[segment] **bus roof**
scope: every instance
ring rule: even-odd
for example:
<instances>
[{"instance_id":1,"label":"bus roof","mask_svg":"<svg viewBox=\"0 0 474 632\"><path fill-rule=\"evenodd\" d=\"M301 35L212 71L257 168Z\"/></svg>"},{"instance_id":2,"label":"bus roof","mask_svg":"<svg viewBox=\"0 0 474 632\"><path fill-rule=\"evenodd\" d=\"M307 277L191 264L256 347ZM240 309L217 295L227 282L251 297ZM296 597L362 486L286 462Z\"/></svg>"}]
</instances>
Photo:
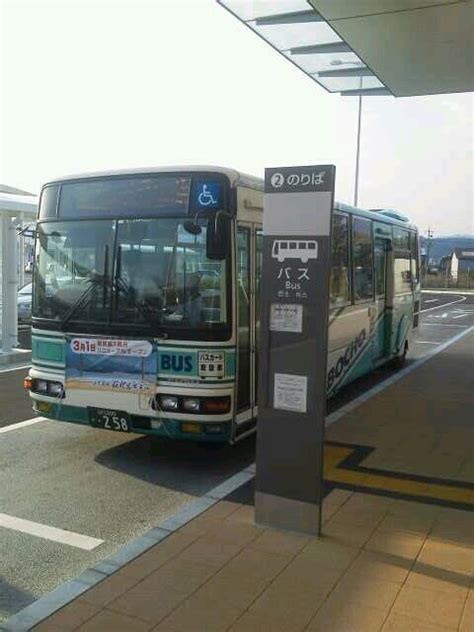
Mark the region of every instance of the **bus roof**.
<instances>
[{"instance_id":1,"label":"bus roof","mask_svg":"<svg viewBox=\"0 0 474 632\"><path fill-rule=\"evenodd\" d=\"M237 170L220 166L200 165L181 165L179 166L151 167L143 167L128 169L121 169L75 174L59 177L49 181L44 185L68 181L90 179L106 177L162 173L176 173L183 172L188 173L197 172L218 173L227 176L232 187L240 186L260 191L264 191L264 180L255 176L243 173ZM356 207L340 202L336 202L334 207L338 210L357 214L367 218L411 229L416 231L416 226L406 221L399 220L392 216L381 213L384 209L367 210Z\"/></svg>"},{"instance_id":2,"label":"bus roof","mask_svg":"<svg viewBox=\"0 0 474 632\"><path fill-rule=\"evenodd\" d=\"M395 214L385 214L383 211L390 209L375 209L371 210L363 209L339 202L335 202L335 209L345 212L353 213L372 220L392 224L406 229L417 230L417 227L407 220L396 219ZM401 217L403 215L397 214Z\"/></svg>"},{"instance_id":3,"label":"bus roof","mask_svg":"<svg viewBox=\"0 0 474 632\"><path fill-rule=\"evenodd\" d=\"M200 165L182 165L178 166L154 167L143 167L128 169L121 169L68 175L52 179L44 185L74 180L80 180L106 177L162 173L197 172L218 173L227 176L230 182L233 187L240 186L263 191L264 185L263 180L254 176L242 173L237 170L218 166Z\"/></svg>"}]
</instances>

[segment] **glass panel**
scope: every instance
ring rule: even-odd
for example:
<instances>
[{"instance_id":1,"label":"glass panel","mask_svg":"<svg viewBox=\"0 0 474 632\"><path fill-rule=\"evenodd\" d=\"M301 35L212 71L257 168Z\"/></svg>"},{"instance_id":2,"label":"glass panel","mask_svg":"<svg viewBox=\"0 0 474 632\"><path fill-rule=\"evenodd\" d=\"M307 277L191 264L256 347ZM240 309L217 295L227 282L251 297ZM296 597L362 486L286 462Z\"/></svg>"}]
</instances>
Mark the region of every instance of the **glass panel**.
<instances>
[{"instance_id":1,"label":"glass panel","mask_svg":"<svg viewBox=\"0 0 474 632\"><path fill-rule=\"evenodd\" d=\"M250 232L247 228L239 227L237 234L236 254L237 260L237 287L238 337L238 370L237 411L248 409L250 405L250 253L249 242Z\"/></svg>"},{"instance_id":2,"label":"glass panel","mask_svg":"<svg viewBox=\"0 0 474 632\"><path fill-rule=\"evenodd\" d=\"M57 202L59 187L57 184L52 186L48 186L43 189L41 196L39 212L39 219L55 218L57 209Z\"/></svg>"},{"instance_id":3,"label":"glass panel","mask_svg":"<svg viewBox=\"0 0 474 632\"><path fill-rule=\"evenodd\" d=\"M291 24L267 25L258 26L254 21L248 24L258 33L280 50L288 49L293 47L327 43L340 42L341 40L329 25L324 22L314 22Z\"/></svg>"},{"instance_id":4,"label":"glass panel","mask_svg":"<svg viewBox=\"0 0 474 632\"><path fill-rule=\"evenodd\" d=\"M316 80L327 89L332 92L337 92L349 90L366 89L383 88L384 86L377 77L372 76L356 77L325 77L315 76Z\"/></svg>"},{"instance_id":5,"label":"glass panel","mask_svg":"<svg viewBox=\"0 0 474 632\"><path fill-rule=\"evenodd\" d=\"M191 235L184 228L179 218L158 218L113 221L103 220L40 224L37 245L36 290L34 316L58 321L66 317L71 321L85 323L107 321L113 329L113 325L138 326L158 335L165 333L178 338L220 340L227 339L230 334L230 321L227 289L228 281L228 260L209 260L206 255L206 227L197 235Z\"/></svg>"},{"instance_id":6,"label":"glass panel","mask_svg":"<svg viewBox=\"0 0 474 632\"><path fill-rule=\"evenodd\" d=\"M349 241L348 216L337 213L334 213L332 227L331 273L330 282L330 295L331 307L346 303L350 301L349 262Z\"/></svg>"},{"instance_id":7,"label":"glass panel","mask_svg":"<svg viewBox=\"0 0 474 632\"><path fill-rule=\"evenodd\" d=\"M417 233L410 233L411 257L411 268L412 278L415 283L418 283L419 279L419 268L418 245L418 237Z\"/></svg>"},{"instance_id":8,"label":"glass panel","mask_svg":"<svg viewBox=\"0 0 474 632\"><path fill-rule=\"evenodd\" d=\"M354 297L354 301L365 300L373 299L373 266L371 221L353 216L353 253Z\"/></svg>"},{"instance_id":9,"label":"glass panel","mask_svg":"<svg viewBox=\"0 0 474 632\"><path fill-rule=\"evenodd\" d=\"M363 64L354 52L337 53L331 52L331 53L297 54L292 54L285 52L284 54L306 72L312 74L326 70L342 69L355 67L354 63ZM331 64L332 61L343 62L335 65Z\"/></svg>"},{"instance_id":10,"label":"glass panel","mask_svg":"<svg viewBox=\"0 0 474 632\"><path fill-rule=\"evenodd\" d=\"M113 222L106 220L92 223L76 222L38 224L38 238L36 244L35 291L33 315L37 317L60 321L74 308L74 318L103 322L108 320L110 315L110 298L113 239Z\"/></svg>"},{"instance_id":11,"label":"glass panel","mask_svg":"<svg viewBox=\"0 0 474 632\"><path fill-rule=\"evenodd\" d=\"M115 317L118 322L144 324L154 324L166 328L193 330L210 330L227 324L226 279L226 261L208 260L206 254L206 228L204 227L199 235L191 235L184 228L181 220L172 218L161 219L123 220L118 221L116 272L118 290L115 295L116 302Z\"/></svg>"},{"instance_id":12,"label":"glass panel","mask_svg":"<svg viewBox=\"0 0 474 632\"><path fill-rule=\"evenodd\" d=\"M310 10L311 7L306 0L278 0L276 3L275 0L220 0L222 4L228 8L243 20L252 20L259 17L276 15L285 13Z\"/></svg>"},{"instance_id":13,"label":"glass panel","mask_svg":"<svg viewBox=\"0 0 474 632\"><path fill-rule=\"evenodd\" d=\"M385 241L376 238L374 248L374 263L375 271L376 293L376 297L382 297L385 295L386 287L386 250Z\"/></svg>"},{"instance_id":14,"label":"glass panel","mask_svg":"<svg viewBox=\"0 0 474 632\"><path fill-rule=\"evenodd\" d=\"M80 217L91 217L105 215L121 216L126 215L156 215L161 212L186 215L188 211L191 179L187 177L165 176L154 176L118 178L110 178L72 183L62 185L61 190L59 209L59 218L65 218L76 219Z\"/></svg>"},{"instance_id":15,"label":"glass panel","mask_svg":"<svg viewBox=\"0 0 474 632\"><path fill-rule=\"evenodd\" d=\"M260 229L256 231L256 247L255 270L255 318L256 322L255 329L255 401L257 404L258 398L258 381L259 361L260 339L260 331L261 327L260 320L260 297L261 283L263 268L263 233Z\"/></svg>"},{"instance_id":16,"label":"glass panel","mask_svg":"<svg viewBox=\"0 0 474 632\"><path fill-rule=\"evenodd\" d=\"M393 241L394 249L397 250L410 251L410 234L408 230L393 227Z\"/></svg>"},{"instance_id":17,"label":"glass panel","mask_svg":"<svg viewBox=\"0 0 474 632\"><path fill-rule=\"evenodd\" d=\"M395 294L402 294L411 292L411 267L410 258L400 258L396 256L394 260L394 290Z\"/></svg>"}]
</instances>

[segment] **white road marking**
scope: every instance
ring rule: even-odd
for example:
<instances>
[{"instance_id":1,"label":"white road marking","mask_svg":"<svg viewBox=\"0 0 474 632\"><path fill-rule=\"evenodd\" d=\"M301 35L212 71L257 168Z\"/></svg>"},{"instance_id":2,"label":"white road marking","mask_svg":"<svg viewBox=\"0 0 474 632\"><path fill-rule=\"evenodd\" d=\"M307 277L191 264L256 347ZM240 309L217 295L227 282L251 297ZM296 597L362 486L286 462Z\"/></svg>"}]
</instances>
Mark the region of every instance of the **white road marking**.
<instances>
[{"instance_id":1,"label":"white road marking","mask_svg":"<svg viewBox=\"0 0 474 632\"><path fill-rule=\"evenodd\" d=\"M474 330L474 326L470 326L466 331L460 332L445 342L441 344L421 358L405 368L399 371L391 377L378 384L348 403L326 417L325 426L328 426L337 421L342 417L392 384L400 380L401 378L417 369L433 357L437 355L455 343Z\"/></svg>"},{"instance_id":2,"label":"white road marking","mask_svg":"<svg viewBox=\"0 0 474 632\"><path fill-rule=\"evenodd\" d=\"M468 327L467 325L448 324L442 323L424 323L423 322L422 327L428 326L445 327L463 328L464 329Z\"/></svg>"},{"instance_id":3,"label":"white road marking","mask_svg":"<svg viewBox=\"0 0 474 632\"><path fill-rule=\"evenodd\" d=\"M437 306L426 309L422 309L420 313L423 313L434 310L447 307L447 306L461 302L463 302L467 300L467 298L468 297L457 294L455 295L460 296L462 297L454 301Z\"/></svg>"},{"instance_id":4,"label":"white road marking","mask_svg":"<svg viewBox=\"0 0 474 632\"><path fill-rule=\"evenodd\" d=\"M426 304L435 302L439 302L439 299L434 298L436 299L432 299L426 300L423 302Z\"/></svg>"},{"instance_id":5,"label":"white road marking","mask_svg":"<svg viewBox=\"0 0 474 632\"><path fill-rule=\"evenodd\" d=\"M84 550L91 551L104 542L103 540L64 530L31 521L0 513L0 526L16 531L24 533Z\"/></svg>"},{"instance_id":6,"label":"white road marking","mask_svg":"<svg viewBox=\"0 0 474 632\"><path fill-rule=\"evenodd\" d=\"M466 313L462 313L454 316L452 316L453 319L457 319L466 317L469 315Z\"/></svg>"},{"instance_id":7,"label":"white road marking","mask_svg":"<svg viewBox=\"0 0 474 632\"><path fill-rule=\"evenodd\" d=\"M38 423L42 421L46 421L46 418L42 417L36 417L23 421L1 428L0 429L0 434L9 432L28 426Z\"/></svg>"},{"instance_id":8,"label":"white road marking","mask_svg":"<svg viewBox=\"0 0 474 632\"><path fill-rule=\"evenodd\" d=\"M24 369L28 369L31 368L31 364L26 365L18 366L8 368L0 369L0 373L4 373L9 372L16 371Z\"/></svg>"},{"instance_id":9,"label":"white road marking","mask_svg":"<svg viewBox=\"0 0 474 632\"><path fill-rule=\"evenodd\" d=\"M441 342L429 341L417 340L413 341L418 344L425 344L438 345L442 344Z\"/></svg>"}]
</instances>

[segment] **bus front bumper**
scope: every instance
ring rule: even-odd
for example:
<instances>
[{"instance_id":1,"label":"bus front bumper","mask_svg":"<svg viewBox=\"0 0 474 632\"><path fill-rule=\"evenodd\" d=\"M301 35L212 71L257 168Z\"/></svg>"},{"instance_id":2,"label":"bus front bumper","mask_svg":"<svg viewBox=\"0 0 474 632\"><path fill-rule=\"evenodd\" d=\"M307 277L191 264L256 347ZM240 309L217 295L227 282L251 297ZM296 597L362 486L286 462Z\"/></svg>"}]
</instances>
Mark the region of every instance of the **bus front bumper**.
<instances>
[{"instance_id":1,"label":"bus front bumper","mask_svg":"<svg viewBox=\"0 0 474 632\"><path fill-rule=\"evenodd\" d=\"M130 431L137 433L180 440L190 440L195 442L218 443L230 442L232 438L232 421L206 422L198 422L192 419L184 421L170 418L160 419L131 414L130 419ZM87 408L46 402L32 397L34 410L40 415L48 419L91 426Z\"/></svg>"}]
</instances>

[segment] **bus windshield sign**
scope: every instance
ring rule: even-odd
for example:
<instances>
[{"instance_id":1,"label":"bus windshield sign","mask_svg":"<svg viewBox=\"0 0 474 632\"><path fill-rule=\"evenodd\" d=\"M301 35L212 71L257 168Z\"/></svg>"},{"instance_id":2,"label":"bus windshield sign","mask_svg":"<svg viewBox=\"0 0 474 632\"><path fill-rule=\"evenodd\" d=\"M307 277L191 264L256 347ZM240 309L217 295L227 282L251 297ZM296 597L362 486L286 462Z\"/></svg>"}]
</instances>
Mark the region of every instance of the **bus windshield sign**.
<instances>
[{"instance_id":1,"label":"bus windshield sign","mask_svg":"<svg viewBox=\"0 0 474 632\"><path fill-rule=\"evenodd\" d=\"M87 217L116 216L137 216L178 215L183 216L188 214L191 185L191 178L187 176L161 175L148 175L144 176L111 177L64 183L61 187L59 202L59 218L66 219L75 219Z\"/></svg>"}]
</instances>

